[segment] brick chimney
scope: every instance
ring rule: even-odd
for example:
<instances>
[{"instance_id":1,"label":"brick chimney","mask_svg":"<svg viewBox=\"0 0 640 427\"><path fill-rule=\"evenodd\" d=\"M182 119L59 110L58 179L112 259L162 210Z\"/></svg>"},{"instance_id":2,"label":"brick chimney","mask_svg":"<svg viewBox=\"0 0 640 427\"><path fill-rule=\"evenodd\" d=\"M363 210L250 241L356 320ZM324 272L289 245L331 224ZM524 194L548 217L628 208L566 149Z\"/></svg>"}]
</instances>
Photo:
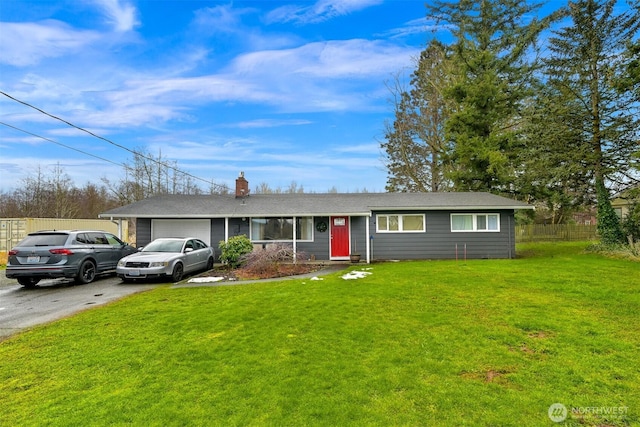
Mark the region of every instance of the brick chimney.
<instances>
[{"instance_id":1,"label":"brick chimney","mask_svg":"<svg viewBox=\"0 0 640 427\"><path fill-rule=\"evenodd\" d=\"M240 172L239 176L236 180L236 184L235 197L237 198L241 198L245 197L249 195L249 185L248 181L244 178L244 172Z\"/></svg>"}]
</instances>

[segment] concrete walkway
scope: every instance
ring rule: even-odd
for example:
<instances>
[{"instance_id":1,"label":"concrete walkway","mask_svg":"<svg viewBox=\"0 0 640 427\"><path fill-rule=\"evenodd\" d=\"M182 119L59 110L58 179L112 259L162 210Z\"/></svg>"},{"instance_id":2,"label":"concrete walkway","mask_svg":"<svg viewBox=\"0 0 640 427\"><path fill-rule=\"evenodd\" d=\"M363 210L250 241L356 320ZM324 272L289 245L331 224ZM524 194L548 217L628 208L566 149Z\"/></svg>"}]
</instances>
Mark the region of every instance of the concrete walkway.
<instances>
[{"instance_id":1,"label":"concrete walkway","mask_svg":"<svg viewBox=\"0 0 640 427\"><path fill-rule=\"evenodd\" d=\"M188 280L183 283L178 283L171 286L171 288L183 288L209 286L230 286L254 283L273 282L280 281L293 280L318 277L341 271L349 267L358 264L338 263L325 265L325 266L319 270L309 273L299 275L265 279L251 280L228 280L212 282L188 283Z\"/></svg>"}]
</instances>

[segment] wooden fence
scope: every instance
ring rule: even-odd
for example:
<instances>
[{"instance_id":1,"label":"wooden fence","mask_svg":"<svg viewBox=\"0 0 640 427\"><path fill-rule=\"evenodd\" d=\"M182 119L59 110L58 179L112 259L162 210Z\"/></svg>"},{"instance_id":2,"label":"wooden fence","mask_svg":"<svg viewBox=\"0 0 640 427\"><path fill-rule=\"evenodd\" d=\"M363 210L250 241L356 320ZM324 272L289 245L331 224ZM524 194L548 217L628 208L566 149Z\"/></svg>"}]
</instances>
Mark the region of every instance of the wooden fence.
<instances>
[{"instance_id":1,"label":"wooden fence","mask_svg":"<svg viewBox=\"0 0 640 427\"><path fill-rule=\"evenodd\" d=\"M516 233L516 242L520 243L529 242L571 241L579 241L598 240L596 229L596 225L582 225L554 224L550 225L546 224L529 224L527 225L516 225L515 229Z\"/></svg>"}]
</instances>

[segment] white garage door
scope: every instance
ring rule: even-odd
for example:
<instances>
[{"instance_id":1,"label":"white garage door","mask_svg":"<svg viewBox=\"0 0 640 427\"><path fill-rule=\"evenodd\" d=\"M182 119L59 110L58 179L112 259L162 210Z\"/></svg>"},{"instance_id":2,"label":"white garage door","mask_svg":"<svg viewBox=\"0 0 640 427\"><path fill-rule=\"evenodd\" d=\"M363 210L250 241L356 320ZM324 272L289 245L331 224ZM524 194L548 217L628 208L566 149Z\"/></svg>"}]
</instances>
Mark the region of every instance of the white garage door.
<instances>
[{"instance_id":1,"label":"white garage door","mask_svg":"<svg viewBox=\"0 0 640 427\"><path fill-rule=\"evenodd\" d=\"M154 219L152 222L152 239L164 237L193 237L198 238L210 245L210 236L211 232L210 227L211 222L209 219L185 220L174 220Z\"/></svg>"}]
</instances>

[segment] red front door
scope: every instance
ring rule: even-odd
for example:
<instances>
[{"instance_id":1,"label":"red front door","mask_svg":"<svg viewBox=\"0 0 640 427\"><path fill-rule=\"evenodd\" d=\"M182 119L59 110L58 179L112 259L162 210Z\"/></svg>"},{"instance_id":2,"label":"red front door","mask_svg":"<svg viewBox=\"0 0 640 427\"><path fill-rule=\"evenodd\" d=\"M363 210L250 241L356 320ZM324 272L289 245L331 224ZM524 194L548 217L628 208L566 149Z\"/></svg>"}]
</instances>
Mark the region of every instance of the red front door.
<instances>
[{"instance_id":1,"label":"red front door","mask_svg":"<svg viewBox=\"0 0 640 427\"><path fill-rule=\"evenodd\" d=\"M331 250L330 256L332 259L337 258L346 258L350 256L349 243L349 218L341 216L339 217L331 217L330 220L331 246L330 250Z\"/></svg>"}]
</instances>

